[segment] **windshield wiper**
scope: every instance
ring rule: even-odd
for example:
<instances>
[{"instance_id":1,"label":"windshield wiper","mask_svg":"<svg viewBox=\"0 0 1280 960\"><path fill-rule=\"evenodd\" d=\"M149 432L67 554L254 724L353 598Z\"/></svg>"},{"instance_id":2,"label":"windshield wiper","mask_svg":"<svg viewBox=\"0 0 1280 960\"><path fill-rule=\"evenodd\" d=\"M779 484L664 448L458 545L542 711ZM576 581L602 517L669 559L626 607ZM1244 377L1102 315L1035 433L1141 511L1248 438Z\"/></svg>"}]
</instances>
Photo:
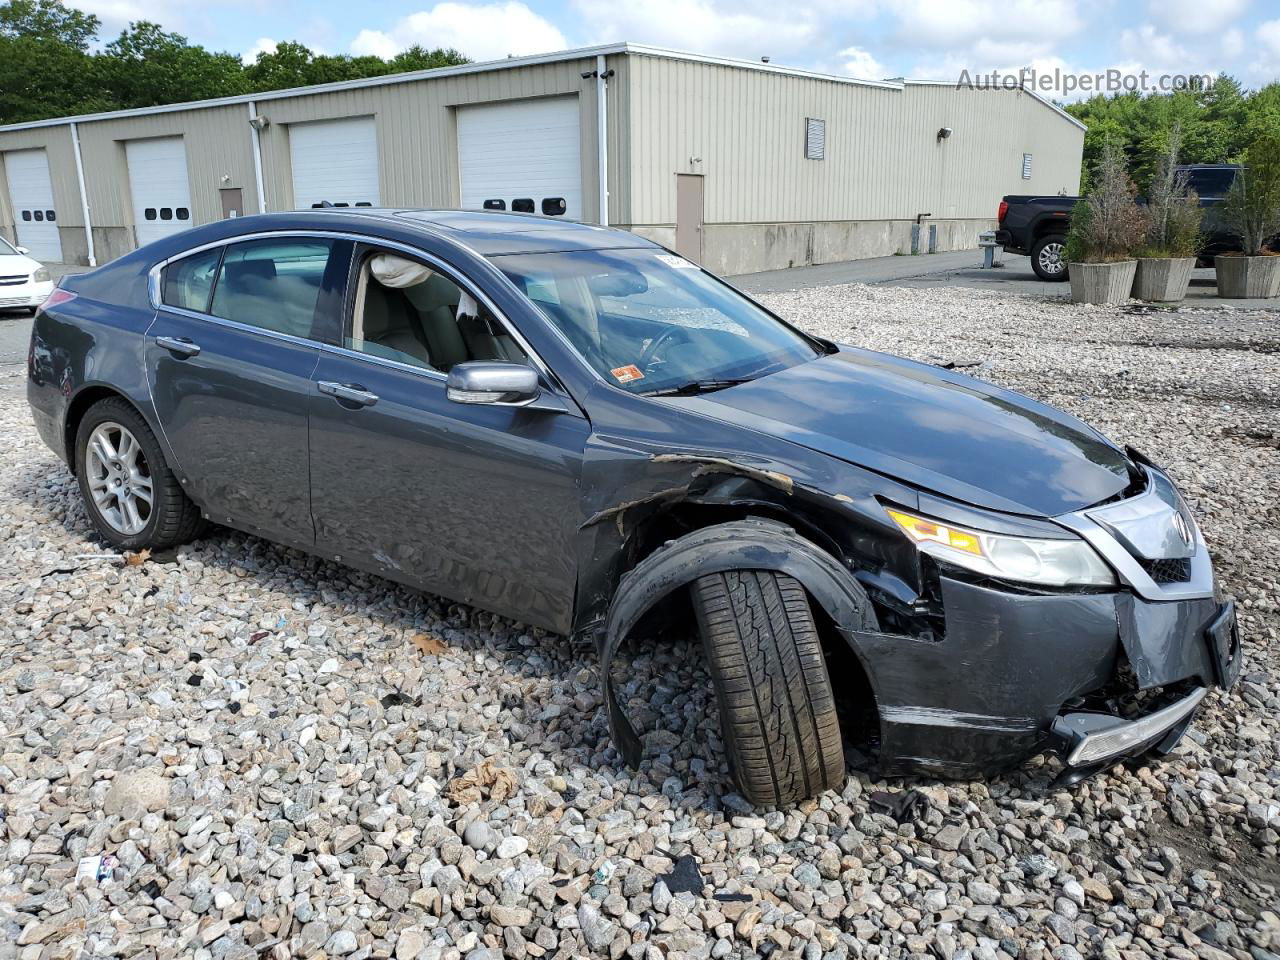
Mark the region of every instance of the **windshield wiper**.
<instances>
[{"instance_id":1,"label":"windshield wiper","mask_svg":"<svg viewBox=\"0 0 1280 960\"><path fill-rule=\"evenodd\" d=\"M712 392L752 381L756 377L740 377L736 378L694 380L672 387L640 392L645 396L689 396Z\"/></svg>"}]
</instances>

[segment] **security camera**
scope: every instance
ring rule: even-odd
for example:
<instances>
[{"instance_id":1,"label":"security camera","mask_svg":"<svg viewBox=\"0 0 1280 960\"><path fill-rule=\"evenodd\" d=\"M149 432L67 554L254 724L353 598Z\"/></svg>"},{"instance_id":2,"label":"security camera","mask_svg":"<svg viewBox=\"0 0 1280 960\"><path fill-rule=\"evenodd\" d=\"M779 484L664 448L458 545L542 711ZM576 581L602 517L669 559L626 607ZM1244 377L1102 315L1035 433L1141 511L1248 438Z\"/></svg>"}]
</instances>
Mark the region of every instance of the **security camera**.
<instances>
[{"instance_id":1,"label":"security camera","mask_svg":"<svg viewBox=\"0 0 1280 960\"><path fill-rule=\"evenodd\" d=\"M596 71L584 71L580 74L582 79L590 79L596 76Z\"/></svg>"},{"instance_id":2,"label":"security camera","mask_svg":"<svg viewBox=\"0 0 1280 960\"><path fill-rule=\"evenodd\" d=\"M942 127L937 133L936 138L940 141L949 138L953 132L952 128L948 127Z\"/></svg>"},{"instance_id":3,"label":"security camera","mask_svg":"<svg viewBox=\"0 0 1280 960\"><path fill-rule=\"evenodd\" d=\"M259 115L251 118L248 122L253 129L260 131L266 128L270 123L269 119L264 116Z\"/></svg>"}]
</instances>

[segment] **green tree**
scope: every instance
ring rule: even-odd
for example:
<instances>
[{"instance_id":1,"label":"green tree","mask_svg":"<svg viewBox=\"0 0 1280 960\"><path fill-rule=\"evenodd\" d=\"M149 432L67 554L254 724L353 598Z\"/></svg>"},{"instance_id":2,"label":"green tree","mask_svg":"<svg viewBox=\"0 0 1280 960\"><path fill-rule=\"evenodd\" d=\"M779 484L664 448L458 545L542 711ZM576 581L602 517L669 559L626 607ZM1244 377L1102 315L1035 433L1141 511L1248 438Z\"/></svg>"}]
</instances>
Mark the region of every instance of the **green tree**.
<instances>
[{"instance_id":1,"label":"green tree","mask_svg":"<svg viewBox=\"0 0 1280 960\"><path fill-rule=\"evenodd\" d=\"M107 46L99 57L104 81L119 104L126 108L142 107L227 96L245 92L244 71L239 57L231 53L211 52L198 45L192 45L181 35L163 30L159 25L144 20L132 24Z\"/></svg>"},{"instance_id":2,"label":"green tree","mask_svg":"<svg viewBox=\"0 0 1280 960\"><path fill-rule=\"evenodd\" d=\"M259 53L254 63L244 69L248 90L255 92L350 80L465 63L470 61L455 50L438 49L429 51L419 46L412 47L388 61L375 56L352 57L344 55L315 54L302 43L287 41L279 44L274 51Z\"/></svg>"},{"instance_id":3,"label":"green tree","mask_svg":"<svg viewBox=\"0 0 1280 960\"><path fill-rule=\"evenodd\" d=\"M66 7L54 0L12 0L0 5L0 123L13 123L111 108L112 100L102 90L96 74L94 61L87 49L100 24L96 17Z\"/></svg>"},{"instance_id":4,"label":"green tree","mask_svg":"<svg viewBox=\"0 0 1280 960\"><path fill-rule=\"evenodd\" d=\"M101 23L98 17L66 6L57 0L10 0L0 6L0 37L23 37L41 41L54 41L86 52L90 43L96 36Z\"/></svg>"}]
</instances>

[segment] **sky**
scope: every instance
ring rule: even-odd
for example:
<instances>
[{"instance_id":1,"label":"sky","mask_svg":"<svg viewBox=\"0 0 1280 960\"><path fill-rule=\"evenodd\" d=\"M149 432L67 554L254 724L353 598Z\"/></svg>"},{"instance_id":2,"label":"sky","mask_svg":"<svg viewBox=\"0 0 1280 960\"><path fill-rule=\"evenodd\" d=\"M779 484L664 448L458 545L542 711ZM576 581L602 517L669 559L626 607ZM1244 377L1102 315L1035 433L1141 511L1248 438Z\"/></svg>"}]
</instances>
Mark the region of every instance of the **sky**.
<instances>
[{"instance_id":1,"label":"sky","mask_svg":"<svg viewBox=\"0 0 1280 960\"><path fill-rule=\"evenodd\" d=\"M1253 88L1280 77L1280 4L1274 0L779 0L455 0L435 3L407 0L354 4L348 0L71 0L70 4L100 16L108 38L131 20L150 19L209 48L239 53L248 58L282 40L297 40L324 52L390 56L410 45L454 47L477 61L625 40L700 53L748 59L768 57L776 64L872 79L895 77L949 80L1034 68L1043 93L1060 100L1078 100L1093 90L1068 89L1055 73L1095 76L1111 69L1117 82L1135 84L1140 71L1148 73L1147 89L1159 90L1162 78L1227 72Z\"/></svg>"}]
</instances>

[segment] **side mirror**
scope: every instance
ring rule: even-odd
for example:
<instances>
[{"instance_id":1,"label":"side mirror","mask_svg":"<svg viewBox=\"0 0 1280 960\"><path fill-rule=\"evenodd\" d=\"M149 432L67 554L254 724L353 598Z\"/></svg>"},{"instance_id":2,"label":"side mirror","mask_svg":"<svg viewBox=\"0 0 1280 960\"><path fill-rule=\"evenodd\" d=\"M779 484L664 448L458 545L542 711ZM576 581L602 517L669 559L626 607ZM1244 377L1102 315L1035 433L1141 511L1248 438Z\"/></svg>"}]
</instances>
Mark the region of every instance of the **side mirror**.
<instances>
[{"instance_id":1,"label":"side mirror","mask_svg":"<svg viewBox=\"0 0 1280 960\"><path fill-rule=\"evenodd\" d=\"M516 363L485 361L471 361L455 365L450 370L446 382L447 396L449 400L460 403L481 404L518 404L530 402L538 396L539 390L538 374L532 367Z\"/></svg>"},{"instance_id":2,"label":"side mirror","mask_svg":"<svg viewBox=\"0 0 1280 960\"><path fill-rule=\"evenodd\" d=\"M15 248L20 255L25 255L29 254L29 248L24 247L20 246Z\"/></svg>"}]
</instances>

